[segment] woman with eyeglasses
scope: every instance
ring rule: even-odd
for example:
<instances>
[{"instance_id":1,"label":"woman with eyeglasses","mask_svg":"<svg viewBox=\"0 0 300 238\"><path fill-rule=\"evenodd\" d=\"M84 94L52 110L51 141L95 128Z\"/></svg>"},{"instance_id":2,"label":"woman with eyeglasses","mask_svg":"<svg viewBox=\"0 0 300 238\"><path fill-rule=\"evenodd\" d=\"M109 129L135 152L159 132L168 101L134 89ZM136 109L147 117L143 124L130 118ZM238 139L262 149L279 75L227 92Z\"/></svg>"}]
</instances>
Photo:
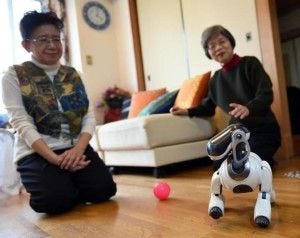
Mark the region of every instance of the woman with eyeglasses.
<instances>
[{"instance_id":1,"label":"woman with eyeglasses","mask_svg":"<svg viewBox=\"0 0 300 238\"><path fill-rule=\"evenodd\" d=\"M230 115L230 124L237 123L242 123L251 133L249 142L252 152L256 153L273 167L274 163L273 156L281 144L281 140L280 129L276 119L271 109L271 105L273 101L272 83L259 60L253 56L245 56L241 57L234 53L235 40L231 33L221 25L214 25L203 31L201 43L207 57L221 64L221 68L215 72L210 81L207 97L202 101L200 105L194 108L185 109L176 107L171 108L170 112L176 115L187 115L191 117L214 116L216 106L219 106L222 110ZM214 165L214 170L218 169L222 161L217 161Z\"/></svg>"},{"instance_id":2,"label":"woman with eyeglasses","mask_svg":"<svg viewBox=\"0 0 300 238\"><path fill-rule=\"evenodd\" d=\"M69 210L81 203L96 203L110 199L116 192L116 186L111 175L103 162L89 144L91 138L95 128L95 121L83 83L79 75L74 68L59 64L63 49L61 38L61 32L63 28L63 23L53 12L41 13L33 11L25 14L20 23L20 29L23 40L22 45L28 53L31 53L31 60L9 68L2 80L3 100L10 117L10 123L16 132L15 151L15 161L24 186L30 195L30 205L36 212L52 214L58 214Z\"/></svg>"}]
</instances>

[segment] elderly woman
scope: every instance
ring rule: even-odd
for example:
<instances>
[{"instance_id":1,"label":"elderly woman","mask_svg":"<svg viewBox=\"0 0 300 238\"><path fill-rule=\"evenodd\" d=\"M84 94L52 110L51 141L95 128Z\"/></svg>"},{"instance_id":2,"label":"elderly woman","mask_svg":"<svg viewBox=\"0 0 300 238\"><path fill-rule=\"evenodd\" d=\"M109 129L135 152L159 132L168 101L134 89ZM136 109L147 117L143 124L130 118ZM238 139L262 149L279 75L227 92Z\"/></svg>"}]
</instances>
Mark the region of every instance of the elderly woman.
<instances>
[{"instance_id":1,"label":"elderly woman","mask_svg":"<svg viewBox=\"0 0 300 238\"><path fill-rule=\"evenodd\" d=\"M79 75L74 68L61 65L59 61L62 55L62 45L61 32L64 23L52 12L40 13L33 11L25 14L20 23L20 29L23 40L22 45L27 52L31 53L32 59L19 65L12 66L4 76L2 81L3 97L4 103L9 114L11 126L16 130L15 155L15 161L24 186L30 194L30 206L37 212L53 214L61 213L70 210L79 203L94 203L107 200L116 193L116 186L108 170L96 152L88 144L94 131L95 121L83 83Z\"/></svg>"},{"instance_id":2,"label":"elderly woman","mask_svg":"<svg viewBox=\"0 0 300 238\"><path fill-rule=\"evenodd\" d=\"M251 133L249 143L252 151L268 162L273 167L273 155L277 150L281 143L280 129L276 119L271 109L271 105L273 101L273 97L272 84L262 65L256 57L250 56L241 57L234 53L235 39L229 31L220 25L215 25L206 29L202 34L202 46L207 57L221 64L221 68L215 72L209 83L209 90L206 98L202 101L200 105L194 108L186 109L175 107L171 108L171 112L175 115L187 115L191 117L214 116L216 106L218 106L225 112L231 116L230 123L241 123L249 129ZM218 169L222 161L214 163L214 170Z\"/></svg>"}]
</instances>

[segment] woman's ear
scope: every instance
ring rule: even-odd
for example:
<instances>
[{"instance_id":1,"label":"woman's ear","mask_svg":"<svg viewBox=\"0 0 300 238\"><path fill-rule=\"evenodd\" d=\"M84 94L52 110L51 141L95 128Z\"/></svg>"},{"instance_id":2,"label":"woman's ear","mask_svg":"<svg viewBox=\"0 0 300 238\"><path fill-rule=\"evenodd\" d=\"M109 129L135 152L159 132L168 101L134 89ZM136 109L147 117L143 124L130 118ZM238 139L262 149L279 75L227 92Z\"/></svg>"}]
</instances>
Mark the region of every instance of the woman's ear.
<instances>
[{"instance_id":1,"label":"woman's ear","mask_svg":"<svg viewBox=\"0 0 300 238\"><path fill-rule=\"evenodd\" d=\"M28 52L31 52L30 48L30 44L31 44L29 40L23 40L22 43L23 48Z\"/></svg>"}]
</instances>

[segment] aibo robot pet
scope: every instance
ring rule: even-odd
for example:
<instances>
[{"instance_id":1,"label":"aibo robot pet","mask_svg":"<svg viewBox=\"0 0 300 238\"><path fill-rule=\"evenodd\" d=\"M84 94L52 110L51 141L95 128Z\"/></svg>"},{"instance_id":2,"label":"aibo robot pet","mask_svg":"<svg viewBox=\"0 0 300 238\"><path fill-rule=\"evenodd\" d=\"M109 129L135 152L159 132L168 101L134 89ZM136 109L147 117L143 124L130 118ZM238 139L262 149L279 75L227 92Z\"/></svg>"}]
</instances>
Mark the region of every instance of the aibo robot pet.
<instances>
[{"instance_id":1,"label":"aibo robot pet","mask_svg":"<svg viewBox=\"0 0 300 238\"><path fill-rule=\"evenodd\" d=\"M224 197L222 193L222 186L231 190L235 193L244 193L254 191L257 186L259 186L259 191L254 212L254 220L257 225L261 227L266 227L269 225L271 218L271 205L275 200L275 192L272 187L272 171L270 166L266 161L262 161L260 157L254 153L250 151L250 147L248 142L250 135L249 129L240 124L232 124L212 138L209 141L207 145L207 151L210 158L215 161L225 159L218 170L213 175L211 183L211 192L208 211L209 214L212 218L217 219L224 215Z\"/></svg>"}]
</instances>

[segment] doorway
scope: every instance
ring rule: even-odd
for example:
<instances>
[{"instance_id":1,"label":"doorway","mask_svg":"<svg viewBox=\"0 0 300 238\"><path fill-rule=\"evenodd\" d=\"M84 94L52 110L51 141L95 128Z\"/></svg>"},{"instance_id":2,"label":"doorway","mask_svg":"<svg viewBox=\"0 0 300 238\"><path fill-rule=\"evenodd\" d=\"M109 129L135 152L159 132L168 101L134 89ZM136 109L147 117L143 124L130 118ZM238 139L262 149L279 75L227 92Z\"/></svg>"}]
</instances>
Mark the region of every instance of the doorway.
<instances>
[{"instance_id":1,"label":"doorway","mask_svg":"<svg viewBox=\"0 0 300 238\"><path fill-rule=\"evenodd\" d=\"M287 90L287 96L289 108L291 129L293 139L294 149L294 154L300 154L300 109L298 105L300 101L300 1L296 0L276 0L276 8L279 25L280 40L282 49L283 57L283 63L284 67Z\"/></svg>"}]
</instances>

